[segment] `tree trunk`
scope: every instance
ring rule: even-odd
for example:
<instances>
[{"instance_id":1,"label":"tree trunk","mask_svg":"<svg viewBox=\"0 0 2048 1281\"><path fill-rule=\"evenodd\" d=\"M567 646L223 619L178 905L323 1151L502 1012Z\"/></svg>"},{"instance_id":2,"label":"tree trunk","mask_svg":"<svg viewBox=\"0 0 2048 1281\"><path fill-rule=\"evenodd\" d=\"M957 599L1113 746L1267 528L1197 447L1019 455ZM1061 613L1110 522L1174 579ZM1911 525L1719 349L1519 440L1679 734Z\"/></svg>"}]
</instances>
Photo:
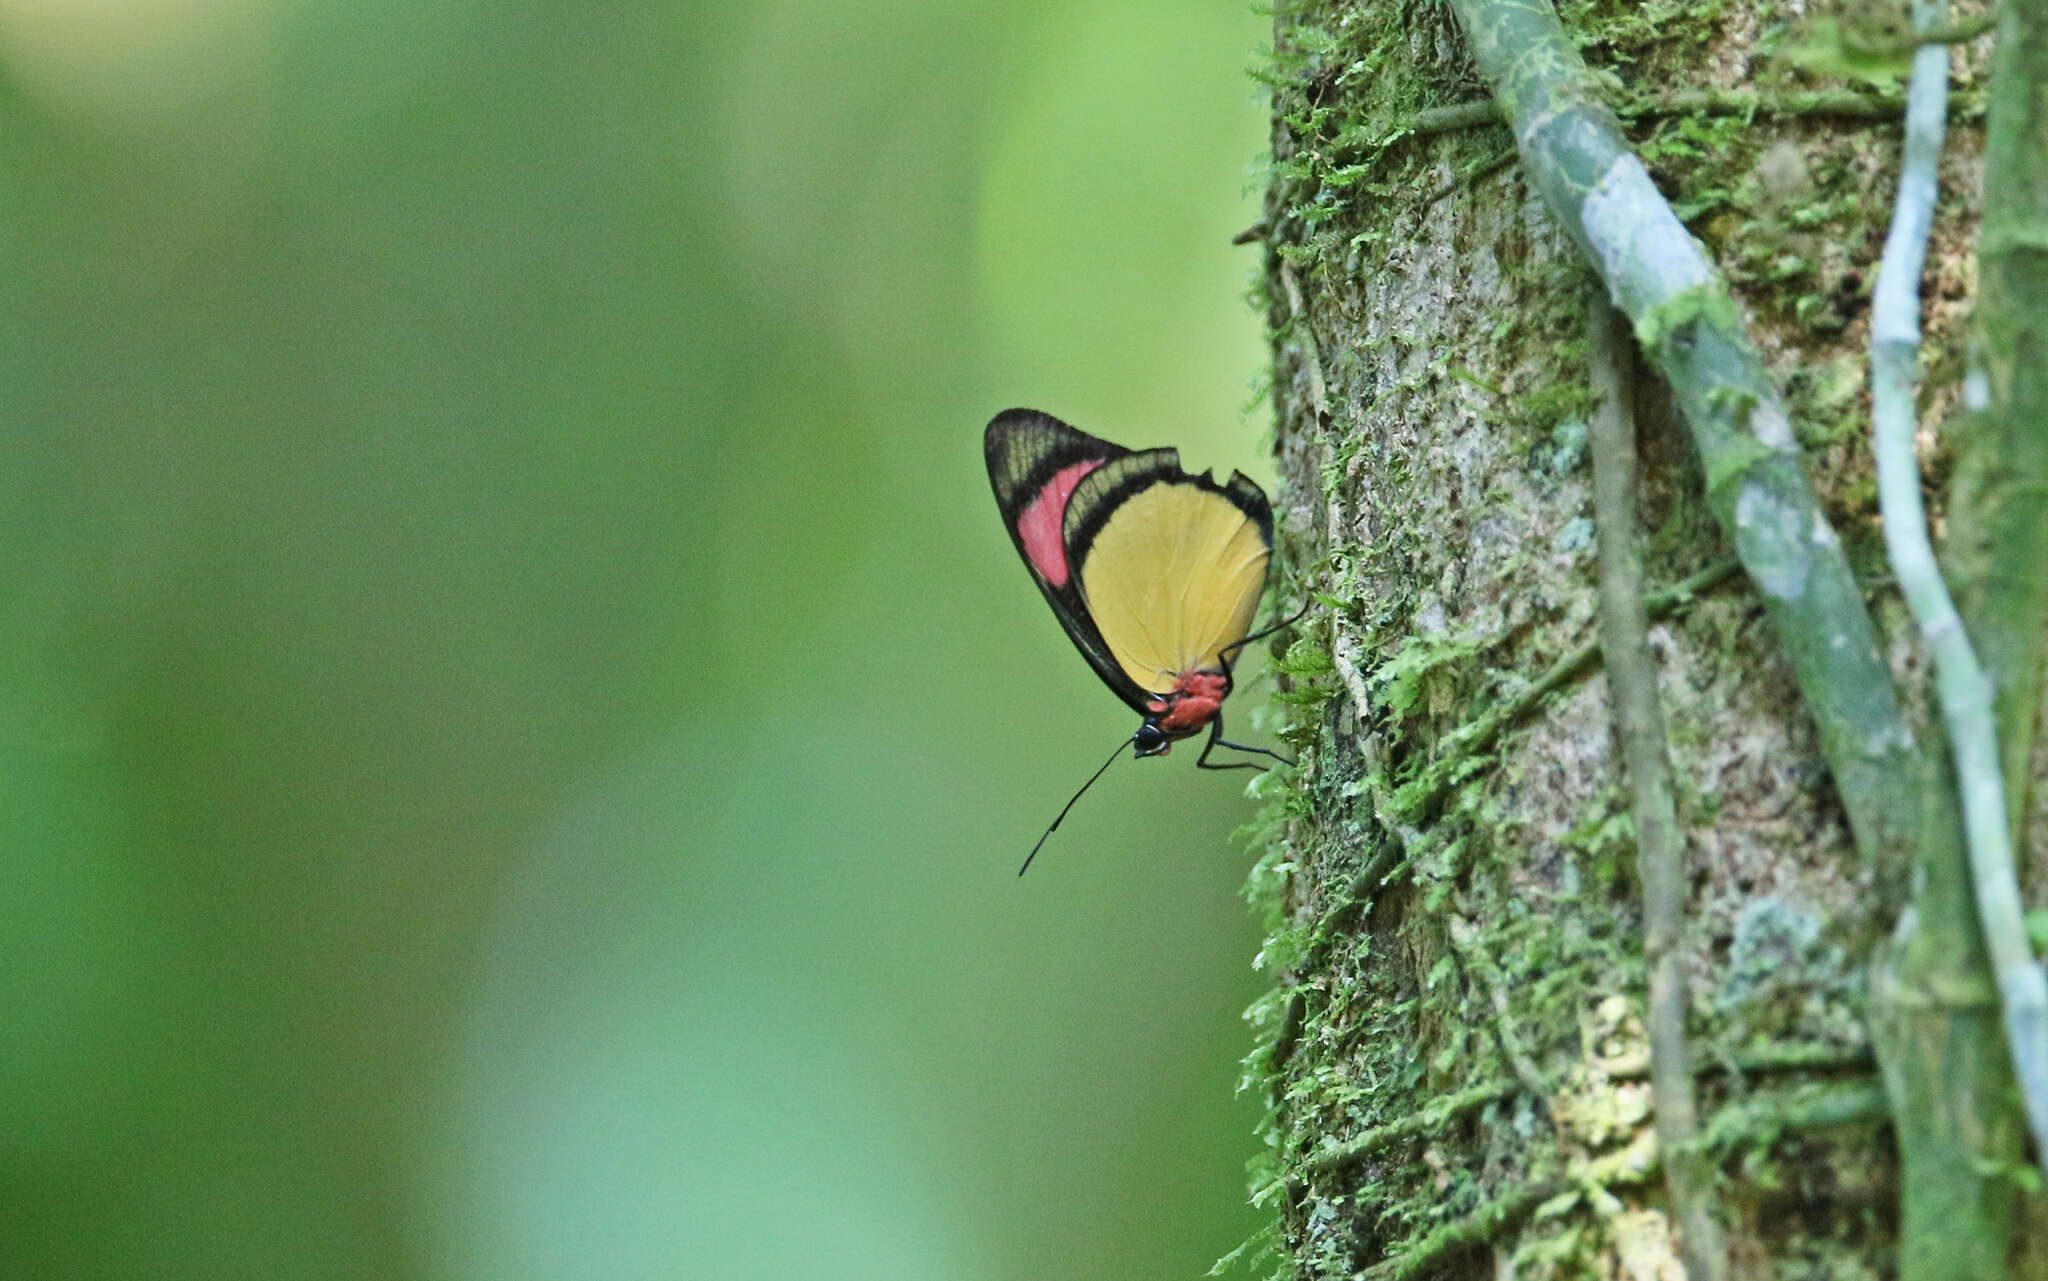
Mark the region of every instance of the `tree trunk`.
<instances>
[{"instance_id":1,"label":"tree trunk","mask_svg":"<svg viewBox=\"0 0 2048 1281\"><path fill-rule=\"evenodd\" d=\"M1271 74L1276 118L1265 236L1286 555L1320 607L1278 661L1302 767L1268 812L1253 890L1273 924L1252 1083L1272 1100L1271 1163L1258 1189L1279 1220L1273 1247L1298 1277L1879 1277L1899 1274L1902 1183L1893 1124L1872 1044L1871 967L1910 899L1906 867L1859 851L1783 639L1708 502L1715 485L1665 384L1621 340L1596 343L1606 304L1582 249L1530 185L1450 5L1424 0L1375 5L1318 0L1280 11ZM1887 584L1868 443L1868 286L1885 236L1901 135L1882 94L1825 93L1763 47L1811 40L1780 4L1610 5L1583 0L1560 14L1659 187L1725 274L1786 405L1820 509L1842 539L1940 795L1948 777L1911 624ZM1638 841L1654 738L1616 738L1595 560L1628 550L1596 536L1589 430L1629 401L1640 476L1634 494L1654 705L1635 704L1622 733L1659 707L1683 871L1654 949L1646 949ZM1953 1275L2048 1276L2047 1207L2016 1173L2017 1122L1965 1109L1941 1184L1970 1240ZM1924 291L1922 431L1959 399L1985 132L1967 97L1954 110ZM1945 1046L1934 1060L2004 1088L1992 996L1959 980L1932 997ZM1680 1144L1652 1107L1652 1054L1661 1008L1660 1074L1683 1062L1698 1127ZM1983 77L1989 40L1956 47L1960 84Z\"/></svg>"}]
</instances>

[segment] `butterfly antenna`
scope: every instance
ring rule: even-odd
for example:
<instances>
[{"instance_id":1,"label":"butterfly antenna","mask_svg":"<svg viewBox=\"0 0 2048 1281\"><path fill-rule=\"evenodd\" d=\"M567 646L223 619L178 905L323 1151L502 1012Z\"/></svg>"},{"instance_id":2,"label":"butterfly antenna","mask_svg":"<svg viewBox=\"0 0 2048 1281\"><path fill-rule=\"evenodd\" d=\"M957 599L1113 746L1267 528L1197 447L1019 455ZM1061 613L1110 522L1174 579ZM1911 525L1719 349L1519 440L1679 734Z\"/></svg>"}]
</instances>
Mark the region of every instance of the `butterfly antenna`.
<instances>
[{"instance_id":1,"label":"butterfly antenna","mask_svg":"<svg viewBox=\"0 0 2048 1281\"><path fill-rule=\"evenodd\" d=\"M1121 754L1131 740L1120 741L1107 760L1072 797L1041 836L1019 870L1018 877L1023 876L1048 838L1054 832L1081 797Z\"/></svg>"},{"instance_id":2,"label":"butterfly antenna","mask_svg":"<svg viewBox=\"0 0 2048 1281\"><path fill-rule=\"evenodd\" d=\"M1232 651L1240 651L1245 646L1269 636L1301 620L1311 608L1305 603L1301 610L1288 618L1278 621L1223 648L1218 654L1227 662L1233 662Z\"/></svg>"}]
</instances>

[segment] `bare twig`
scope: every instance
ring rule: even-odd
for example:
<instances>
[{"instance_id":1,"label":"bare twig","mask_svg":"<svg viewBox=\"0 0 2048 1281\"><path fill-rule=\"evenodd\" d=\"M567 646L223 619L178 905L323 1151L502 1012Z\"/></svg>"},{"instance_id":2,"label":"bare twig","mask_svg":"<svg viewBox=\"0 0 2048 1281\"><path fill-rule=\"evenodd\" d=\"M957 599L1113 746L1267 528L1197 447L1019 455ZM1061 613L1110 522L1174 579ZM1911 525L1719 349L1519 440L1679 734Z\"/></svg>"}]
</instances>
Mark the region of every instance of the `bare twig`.
<instances>
[{"instance_id":1,"label":"bare twig","mask_svg":"<svg viewBox=\"0 0 2048 1281\"><path fill-rule=\"evenodd\" d=\"M1653 1109L1668 1189L1689 1281L1721 1281L1728 1271L1721 1229L1711 1210L1712 1171L1692 1148L1697 1118L1686 1032L1686 991L1678 953L1686 892L1683 870L1684 836L1677 823L1655 664L1649 651L1642 586L1643 560L1637 538L1637 463L1628 366L1633 356L1603 295L1590 303L1591 381L1602 402L1589 421L1589 444L1593 459L1602 646L1615 731L1626 763L1642 890Z\"/></svg>"}]
</instances>

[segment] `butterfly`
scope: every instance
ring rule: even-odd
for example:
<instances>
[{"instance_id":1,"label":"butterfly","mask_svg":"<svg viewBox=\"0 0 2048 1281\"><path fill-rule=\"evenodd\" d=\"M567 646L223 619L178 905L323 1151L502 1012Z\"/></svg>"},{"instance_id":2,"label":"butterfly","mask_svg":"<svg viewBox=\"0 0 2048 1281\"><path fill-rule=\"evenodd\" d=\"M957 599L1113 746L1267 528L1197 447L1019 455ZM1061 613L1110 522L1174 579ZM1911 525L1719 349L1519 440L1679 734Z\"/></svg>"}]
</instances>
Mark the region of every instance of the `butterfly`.
<instances>
[{"instance_id":1,"label":"butterfly","mask_svg":"<svg viewBox=\"0 0 2048 1281\"><path fill-rule=\"evenodd\" d=\"M1165 755L1175 741L1210 732L1196 766L1211 769L1263 768L1252 761L1210 765L1209 754L1219 746L1286 761L1276 753L1224 740L1221 704L1232 688L1231 663L1243 646L1277 628L1255 633L1251 626L1265 587L1272 548L1272 514L1266 493L1239 472L1224 483L1183 471L1174 448L1131 450L1083 432L1039 410L1011 409L994 416L984 432L985 455L994 497L1021 558L1073 643L1104 683L1143 718L1129 742L1136 757ZM1122 752L1123 742L1046 830L1019 875L1081 796Z\"/></svg>"}]
</instances>

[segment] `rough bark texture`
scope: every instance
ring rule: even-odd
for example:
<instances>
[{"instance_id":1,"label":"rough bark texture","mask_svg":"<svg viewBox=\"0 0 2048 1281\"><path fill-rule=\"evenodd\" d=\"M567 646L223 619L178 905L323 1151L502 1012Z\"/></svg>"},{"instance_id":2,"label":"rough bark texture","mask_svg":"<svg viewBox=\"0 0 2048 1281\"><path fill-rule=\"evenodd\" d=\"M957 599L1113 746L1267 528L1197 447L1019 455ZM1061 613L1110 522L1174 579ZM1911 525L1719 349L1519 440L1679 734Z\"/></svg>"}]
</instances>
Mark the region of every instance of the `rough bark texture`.
<instances>
[{"instance_id":1,"label":"rough bark texture","mask_svg":"<svg viewBox=\"0 0 2048 1281\"><path fill-rule=\"evenodd\" d=\"M1254 1012L1262 1036L1250 1079L1273 1100L1273 1168L1261 1191L1278 1215L1281 1258L1300 1276L1679 1276L1649 1107L1641 896L1603 674L1589 663L1492 733L1474 733L1597 635L1584 272L1579 252L1521 180L1506 131L1473 111L1469 127L1414 132L1417 113L1486 97L1448 8L1431 0L1369 5L1321 0L1279 14L1272 74L1277 107L1266 263L1284 486L1282 526L1297 577L1329 607L1279 661L1303 769L1270 809L1252 892L1271 911L1273 996ZM1903 890L1855 856L1815 737L1755 595L1740 576L1676 599L1656 595L1730 555L1705 500L1706 481L1661 388L1648 381L1637 392L1646 577L1689 887L1678 959L1688 993L1701 1122L1734 1277L1893 1275L1898 1173L1867 1036L1867 962L1903 906ZM1884 583L1866 438L1867 278L1880 251L1899 148L1895 120L1710 112L1634 115L1630 138L1679 212L1728 274L1787 401L1818 492L1867 588L1903 690L1919 713L1922 679L1909 625ZM1813 87L1759 48L1796 8L1710 2L1561 4L1587 60L1623 94ZM1967 109L1955 120L1924 295L1929 423L1958 395L1983 136ZM2014 1243L2010 1276L2048 1275L2038 1231ZM1986 41L1958 50L1965 83L1982 74ZM2048 1220L2037 1199L2017 1219Z\"/></svg>"},{"instance_id":2,"label":"rough bark texture","mask_svg":"<svg viewBox=\"0 0 2048 1281\"><path fill-rule=\"evenodd\" d=\"M2048 882L2048 805L2032 804L2033 826L2028 828L2029 781L2048 773L2041 734L2043 648L2038 640L2048 624L2048 319L2039 304L2048 294L2048 167L2031 158L2048 153L2048 7L2036 0L2025 0L2003 7L1995 61L1998 89L1988 114L1985 228L1980 250L1982 283L1976 321L1975 371L1981 381L1974 412L1960 417L1950 511L1954 521L1944 557L1967 625L1998 691L1998 717L2007 768L2007 795L2024 857L2031 845L2033 884Z\"/></svg>"}]
</instances>

